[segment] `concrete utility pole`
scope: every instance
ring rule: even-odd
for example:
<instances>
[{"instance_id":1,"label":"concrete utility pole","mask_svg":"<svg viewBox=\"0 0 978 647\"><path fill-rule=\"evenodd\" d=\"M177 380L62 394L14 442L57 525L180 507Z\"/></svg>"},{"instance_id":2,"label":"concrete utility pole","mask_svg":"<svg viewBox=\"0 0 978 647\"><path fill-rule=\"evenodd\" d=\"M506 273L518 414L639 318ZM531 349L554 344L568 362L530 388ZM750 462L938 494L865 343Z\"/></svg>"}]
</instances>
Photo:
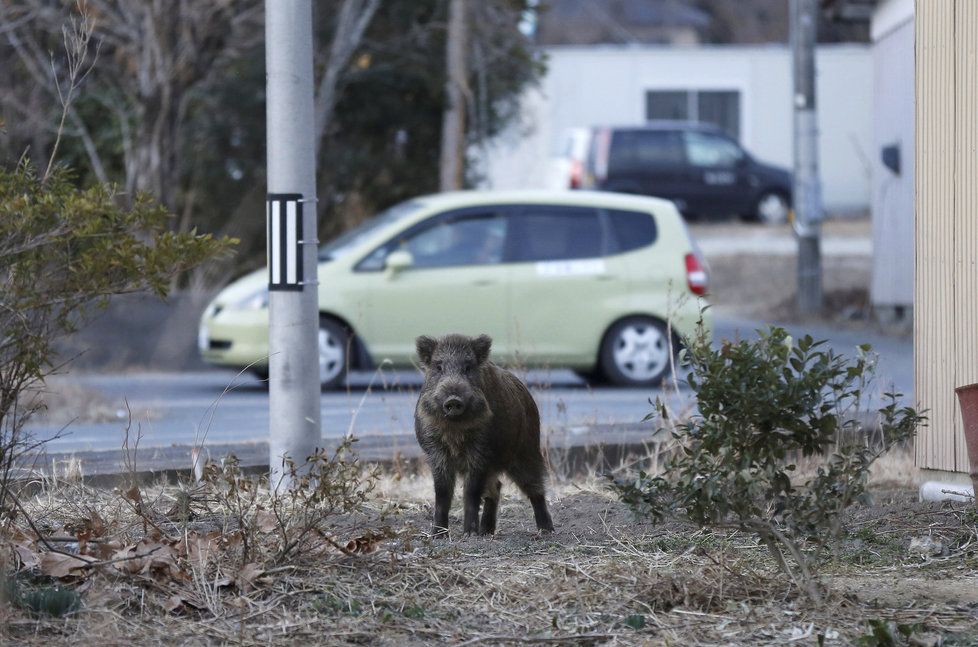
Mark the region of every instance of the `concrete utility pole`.
<instances>
[{"instance_id":1,"label":"concrete utility pole","mask_svg":"<svg viewBox=\"0 0 978 647\"><path fill-rule=\"evenodd\" d=\"M467 40L467 0L450 0L446 52L446 105L443 115L440 169L440 190L445 191L462 189L465 155L465 120L466 98L468 93L466 56Z\"/></svg>"},{"instance_id":2,"label":"concrete utility pole","mask_svg":"<svg viewBox=\"0 0 978 647\"><path fill-rule=\"evenodd\" d=\"M282 469L283 456L287 456L300 466L321 444L318 332L317 251L313 99L312 15L311 0L266 0L267 142L268 201L267 205L270 327L269 334L270 465L272 486L279 490L291 486Z\"/></svg>"},{"instance_id":3,"label":"concrete utility pole","mask_svg":"<svg viewBox=\"0 0 978 647\"><path fill-rule=\"evenodd\" d=\"M794 228L798 242L798 272L797 303L800 314L813 314L819 312L822 306L822 278L820 250L820 228L823 217L820 181L818 167L818 139L815 82L816 82L815 49L817 34L818 0L790 0L790 30L793 56L794 98Z\"/></svg>"}]
</instances>

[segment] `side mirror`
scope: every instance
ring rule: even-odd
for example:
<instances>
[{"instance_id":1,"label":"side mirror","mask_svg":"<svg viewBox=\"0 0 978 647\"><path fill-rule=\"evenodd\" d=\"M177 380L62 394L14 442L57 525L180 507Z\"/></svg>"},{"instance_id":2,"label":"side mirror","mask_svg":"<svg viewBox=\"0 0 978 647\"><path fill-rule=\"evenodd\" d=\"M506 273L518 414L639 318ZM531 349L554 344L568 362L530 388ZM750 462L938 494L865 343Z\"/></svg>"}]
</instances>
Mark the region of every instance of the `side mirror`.
<instances>
[{"instance_id":1,"label":"side mirror","mask_svg":"<svg viewBox=\"0 0 978 647\"><path fill-rule=\"evenodd\" d=\"M392 252L386 257L385 264L385 268L389 274L395 274L408 268L413 265L413 258L410 252L403 250L397 250Z\"/></svg>"},{"instance_id":2,"label":"side mirror","mask_svg":"<svg viewBox=\"0 0 978 647\"><path fill-rule=\"evenodd\" d=\"M895 174L899 176L901 171L901 160L900 147L899 143L892 144L882 147L881 152L881 160L884 166Z\"/></svg>"}]
</instances>

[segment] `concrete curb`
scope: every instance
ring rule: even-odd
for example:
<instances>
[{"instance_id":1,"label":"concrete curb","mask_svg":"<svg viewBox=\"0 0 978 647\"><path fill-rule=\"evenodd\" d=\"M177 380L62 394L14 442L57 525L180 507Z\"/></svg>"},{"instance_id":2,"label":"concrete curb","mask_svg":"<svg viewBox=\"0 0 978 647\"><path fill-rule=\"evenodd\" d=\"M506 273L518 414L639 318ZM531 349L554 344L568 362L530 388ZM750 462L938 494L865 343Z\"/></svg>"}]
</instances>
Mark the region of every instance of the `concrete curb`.
<instances>
[{"instance_id":1,"label":"concrete curb","mask_svg":"<svg viewBox=\"0 0 978 647\"><path fill-rule=\"evenodd\" d=\"M550 433L545 451L554 467L564 476L604 471L618 466L624 461L654 453L662 442L668 439L668 434L655 432L649 424L641 425L600 425L559 429ZM85 484L97 487L114 487L128 476L121 450L71 452L45 452L32 457L30 474L49 476L54 471L60 479L66 473L80 473ZM402 469L417 470L423 462L423 455L413 434L382 435L357 438L354 448L361 461ZM191 445L172 445L164 447L140 448L136 455L136 476L141 483L162 480L174 482L191 478ZM268 471L269 447L267 442L205 444L200 451L204 459L217 460L232 453L239 459L241 467L252 473L263 473ZM326 448L332 450L341 439L327 439Z\"/></svg>"}]
</instances>

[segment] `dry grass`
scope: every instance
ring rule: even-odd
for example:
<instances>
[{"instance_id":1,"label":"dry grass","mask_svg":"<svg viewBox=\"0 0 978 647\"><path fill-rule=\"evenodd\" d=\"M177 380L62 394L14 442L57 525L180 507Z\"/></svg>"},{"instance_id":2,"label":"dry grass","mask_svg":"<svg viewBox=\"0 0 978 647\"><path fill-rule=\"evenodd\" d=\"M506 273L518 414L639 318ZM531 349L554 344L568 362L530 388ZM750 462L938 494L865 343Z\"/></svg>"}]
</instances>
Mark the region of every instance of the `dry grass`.
<instances>
[{"instance_id":1,"label":"dry grass","mask_svg":"<svg viewBox=\"0 0 978 647\"><path fill-rule=\"evenodd\" d=\"M977 591L975 545L977 516L966 508L915 502L907 491L879 492L876 505L858 510L851 520L855 533L824 568L828 593L824 607L814 608L789 585L750 536L705 531L674 524L654 526L636 519L593 476L554 485L550 496L557 533L540 536L534 529L529 505L509 486L500 511L499 534L493 538L453 536L433 541L427 534L431 497L428 476L392 469L381 476L363 513L337 518L334 535L338 543L386 528L388 538L370 546L375 551L342 553L325 544L288 563L241 563L233 545L216 541L210 554L173 555L174 572L157 553L157 568L123 560L58 580L82 592L82 609L60 619L33 616L18 607L0 605L0 642L11 644L291 644L300 639L319 644L421 645L431 644L692 645L735 645L814 644L820 633L828 644L849 644L869 631L867 620L882 619L917 626L918 637L978 632L978 594L961 596L961 591ZM45 483L25 504L38 529L66 553L79 549L78 538L123 545L179 543L195 536L232 537L236 528L219 509L180 519L181 489L162 485L142 490L143 514L137 514L125 493L91 489L76 482ZM6 530L3 570L10 573L19 559L9 550L17 543L42 556L45 551L21 519ZM905 550L911 537L936 532L946 544L946 554L925 558ZM921 586L921 578L948 595L931 594L935 602L917 603L912 591L880 600L879 590L898 591L900 580ZM15 578L24 588L38 588L54 580L39 575L39 568L21 568ZM900 460L879 467L884 478L903 473ZM453 531L461 527L458 514L452 516ZM105 528L93 532L93 520L101 520ZM198 504L207 497L197 490Z\"/></svg>"}]
</instances>

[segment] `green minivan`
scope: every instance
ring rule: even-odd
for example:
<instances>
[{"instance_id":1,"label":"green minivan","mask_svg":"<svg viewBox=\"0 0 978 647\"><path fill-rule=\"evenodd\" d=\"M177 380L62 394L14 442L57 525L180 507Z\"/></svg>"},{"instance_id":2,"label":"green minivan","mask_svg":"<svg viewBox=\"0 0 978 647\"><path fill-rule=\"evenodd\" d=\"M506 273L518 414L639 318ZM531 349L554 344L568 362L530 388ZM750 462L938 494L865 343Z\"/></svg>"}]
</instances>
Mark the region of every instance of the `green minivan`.
<instances>
[{"instance_id":1,"label":"green minivan","mask_svg":"<svg viewBox=\"0 0 978 647\"><path fill-rule=\"evenodd\" d=\"M704 311L708 277L703 262L674 203L656 198L590 191L462 191L419 197L394 206L319 248L320 379L324 389L342 385L348 369L368 369L386 360L393 366L412 367L416 336L455 333L492 336L494 362L510 366L569 368L590 379L631 386L656 386L668 371L679 337L693 333L701 317L709 330L708 311ZM205 309L200 324L198 343L203 360L221 366L250 367L260 375L267 374L268 334L268 273L263 268L228 285Z\"/></svg>"}]
</instances>

